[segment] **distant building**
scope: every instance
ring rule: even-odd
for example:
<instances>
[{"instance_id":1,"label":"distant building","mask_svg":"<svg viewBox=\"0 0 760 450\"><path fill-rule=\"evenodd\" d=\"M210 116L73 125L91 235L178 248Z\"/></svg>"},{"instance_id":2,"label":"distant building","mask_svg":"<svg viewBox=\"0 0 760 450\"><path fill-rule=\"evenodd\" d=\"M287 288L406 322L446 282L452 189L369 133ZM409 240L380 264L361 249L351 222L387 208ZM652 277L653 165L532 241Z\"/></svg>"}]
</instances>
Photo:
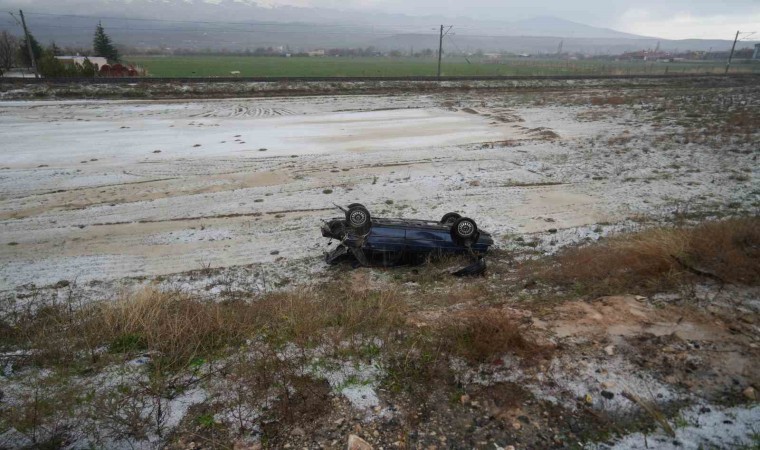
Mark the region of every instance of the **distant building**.
<instances>
[{"instance_id":1,"label":"distant building","mask_svg":"<svg viewBox=\"0 0 760 450\"><path fill-rule=\"evenodd\" d=\"M657 50L658 51L640 50L642 51L626 52L618 57L619 60L630 60L653 61L667 61L671 59L670 53L665 52Z\"/></svg>"},{"instance_id":2,"label":"distant building","mask_svg":"<svg viewBox=\"0 0 760 450\"><path fill-rule=\"evenodd\" d=\"M755 60L760 60L760 43L756 44L755 43L755 48L754 53L752 59Z\"/></svg>"},{"instance_id":3,"label":"distant building","mask_svg":"<svg viewBox=\"0 0 760 450\"><path fill-rule=\"evenodd\" d=\"M131 77L146 76L146 71L140 67L136 68L133 66L125 66L121 64L117 63L112 66L107 64L99 67L99 76L104 77L112 77L116 78Z\"/></svg>"},{"instance_id":4,"label":"distant building","mask_svg":"<svg viewBox=\"0 0 760 450\"><path fill-rule=\"evenodd\" d=\"M317 49L319 50L315 50L307 52L308 56L313 57L318 57L325 56L325 50L323 49Z\"/></svg>"},{"instance_id":5,"label":"distant building","mask_svg":"<svg viewBox=\"0 0 760 450\"><path fill-rule=\"evenodd\" d=\"M86 58L93 64L100 68L107 64L107 59L103 57L92 57L80 56L57 56L55 57L65 65L77 65L82 66Z\"/></svg>"}]
</instances>

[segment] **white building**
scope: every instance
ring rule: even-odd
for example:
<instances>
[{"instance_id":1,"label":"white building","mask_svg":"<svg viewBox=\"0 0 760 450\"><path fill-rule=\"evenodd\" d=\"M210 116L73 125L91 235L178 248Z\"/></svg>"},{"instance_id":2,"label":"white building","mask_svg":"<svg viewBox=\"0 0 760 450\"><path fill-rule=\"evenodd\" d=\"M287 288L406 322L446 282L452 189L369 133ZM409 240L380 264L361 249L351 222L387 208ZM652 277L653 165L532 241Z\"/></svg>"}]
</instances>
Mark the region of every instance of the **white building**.
<instances>
[{"instance_id":1,"label":"white building","mask_svg":"<svg viewBox=\"0 0 760 450\"><path fill-rule=\"evenodd\" d=\"M85 59L89 59L90 62L95 65L99 68L107 64L107 59L103 57L98 57L92 56L88 57L82 56L56 56L56 58L64 64L74 64L82 66L84 63Z\"/></svg>"}]
</instances>

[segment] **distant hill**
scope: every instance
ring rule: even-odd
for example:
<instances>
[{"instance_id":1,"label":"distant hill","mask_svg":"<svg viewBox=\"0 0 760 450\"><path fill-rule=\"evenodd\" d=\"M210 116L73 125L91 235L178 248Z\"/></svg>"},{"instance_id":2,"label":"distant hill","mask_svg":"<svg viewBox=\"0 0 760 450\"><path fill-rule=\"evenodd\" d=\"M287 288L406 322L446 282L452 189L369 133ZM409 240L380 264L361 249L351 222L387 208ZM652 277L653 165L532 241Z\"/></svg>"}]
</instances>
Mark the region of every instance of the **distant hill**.
<instances>
[{"instance_id":1,"label":"distant hill","mask_svg":"<svg viewBox=\"0 0 760 450\"><path fill-rule=\"evenodd\" d=\"M652 38L592 38L533 36L477 36L457 35L455 39L456 47L452 47L451 43L445 44L449 51L460 49L466 52L473 52L480 50L486 52L505 52L539 54L555 54L561 41L563 53L580 53L592 55L616 55L628 52L655 49L659 44L661 51L672 52L699 51L729 51L733 42L725 40L668 40ZM371 44L380 50L437 48L437 36L425 35L395 35L390 37L375 40ZM742 42L738 48L752 47L754 42Z\"/></svg>"},{"instance_id":2,"label":"distant hill","mask_svg":"<svg viewBox=\"0 0 760 450\"><path fill-rule=\"evenodd\" d=\"M585 38L615 38L636 39L644 37L642 36L621 32L607 28L601 28L586 25L549 16L544 16L508 23L506 27L507 32L502 34L513 36L543 36L562 37Z\"/></svg>"},{"instance_id":3,"label":"distant hill","mask_svg":"<svg viewBox=\"0 0 760 450\"><path fill-rule=\"evenodd\" d=\"M54 41L60 46L90 48L95 25L100 20L113 40L120 46L134 49L238 51L260 47L287 47L293 52L322 48L374 46L381 50L437 49L437 26L442 23L455 24L453 40L447 47L455 44L464 51L503 51L537 53L553 53L562 39L564 52L576 52L613 54L656 47L659 40L661 49L668 51L703 50L727 50L731 44L729 40L660 40L587 25L548 16L517 21L503 22L433 16L417 17L404 15L343 11L321 8L271 7L249 0L220 0L211 2L199 0L36 0L0 0L0 10L25 9L28 25L39 41L46 44ZM0 21L0 28L21 35L21 29L10 18Z\"/></svg>"}]
</instances>

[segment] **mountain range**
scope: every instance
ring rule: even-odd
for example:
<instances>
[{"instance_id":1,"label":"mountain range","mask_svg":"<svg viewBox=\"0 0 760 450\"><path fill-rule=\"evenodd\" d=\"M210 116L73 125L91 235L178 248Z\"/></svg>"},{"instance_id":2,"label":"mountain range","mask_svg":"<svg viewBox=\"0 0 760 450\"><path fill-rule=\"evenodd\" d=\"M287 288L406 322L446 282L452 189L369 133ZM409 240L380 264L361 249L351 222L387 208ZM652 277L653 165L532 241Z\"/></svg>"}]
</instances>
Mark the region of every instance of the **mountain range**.
<instances>
[{"instance_id":1,"label":"mountain range","mask_svg":"<svg viewBox=\"0 0 760 450\"><path fill-rule=\"evenodd\" d=\"M564 52L572 52L613 54L657 47L668 51L705 50L723 51L731 47L729 40L667 40L630 34L606 28L600 28L549 16L516 21L487 21L461 17L427 16L423 17L352 10L275 6L250 0L67 0L37 0L33 1L0 0L0 11L24 10L28 26L37 39L44 44L54 41L60 46L89 48L95 26L100 21L115 43L121 46L134 49L238 51L260 47L287 47L294 51L343 47L352 48L372 46L383 51L437 48L439 24L455 25L445 44L453 50L464 51L554 53L562 40ZM9 15L0 21L0 29L21 35L21 29Z\"/></svg>"}]
</instances>

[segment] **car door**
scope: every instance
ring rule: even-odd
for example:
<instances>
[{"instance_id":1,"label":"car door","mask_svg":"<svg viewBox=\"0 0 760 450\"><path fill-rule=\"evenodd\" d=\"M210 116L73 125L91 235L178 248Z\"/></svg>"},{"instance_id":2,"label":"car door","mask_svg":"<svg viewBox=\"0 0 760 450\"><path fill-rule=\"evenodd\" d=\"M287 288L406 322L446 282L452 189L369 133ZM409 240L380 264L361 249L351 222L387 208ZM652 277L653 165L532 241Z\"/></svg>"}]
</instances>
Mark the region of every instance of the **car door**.
<instances>
[{"instance_id":1,"label":"car door","mask_svg":"<svg viewBox=\"0 0 760 450\"><path fill-rule=\"evenodd\" d=\"M405 231L404 227L388 225L373 225L367 240L367 246L370 250L380 252L402 252L405 248Z\"/></svg>"},{"instance_id":2,"label":"car door","mask_svg":"<svg viewBox=\"0 0 760 450\"><path fill-rule=\"evenodd\" d=\"M447 231L440 230L433 226L425 226L425 224L414 224L406 228L406 244L410 251L417 252L434 252L448 249L451 243Z\"/></svg>"}]
</instances>

